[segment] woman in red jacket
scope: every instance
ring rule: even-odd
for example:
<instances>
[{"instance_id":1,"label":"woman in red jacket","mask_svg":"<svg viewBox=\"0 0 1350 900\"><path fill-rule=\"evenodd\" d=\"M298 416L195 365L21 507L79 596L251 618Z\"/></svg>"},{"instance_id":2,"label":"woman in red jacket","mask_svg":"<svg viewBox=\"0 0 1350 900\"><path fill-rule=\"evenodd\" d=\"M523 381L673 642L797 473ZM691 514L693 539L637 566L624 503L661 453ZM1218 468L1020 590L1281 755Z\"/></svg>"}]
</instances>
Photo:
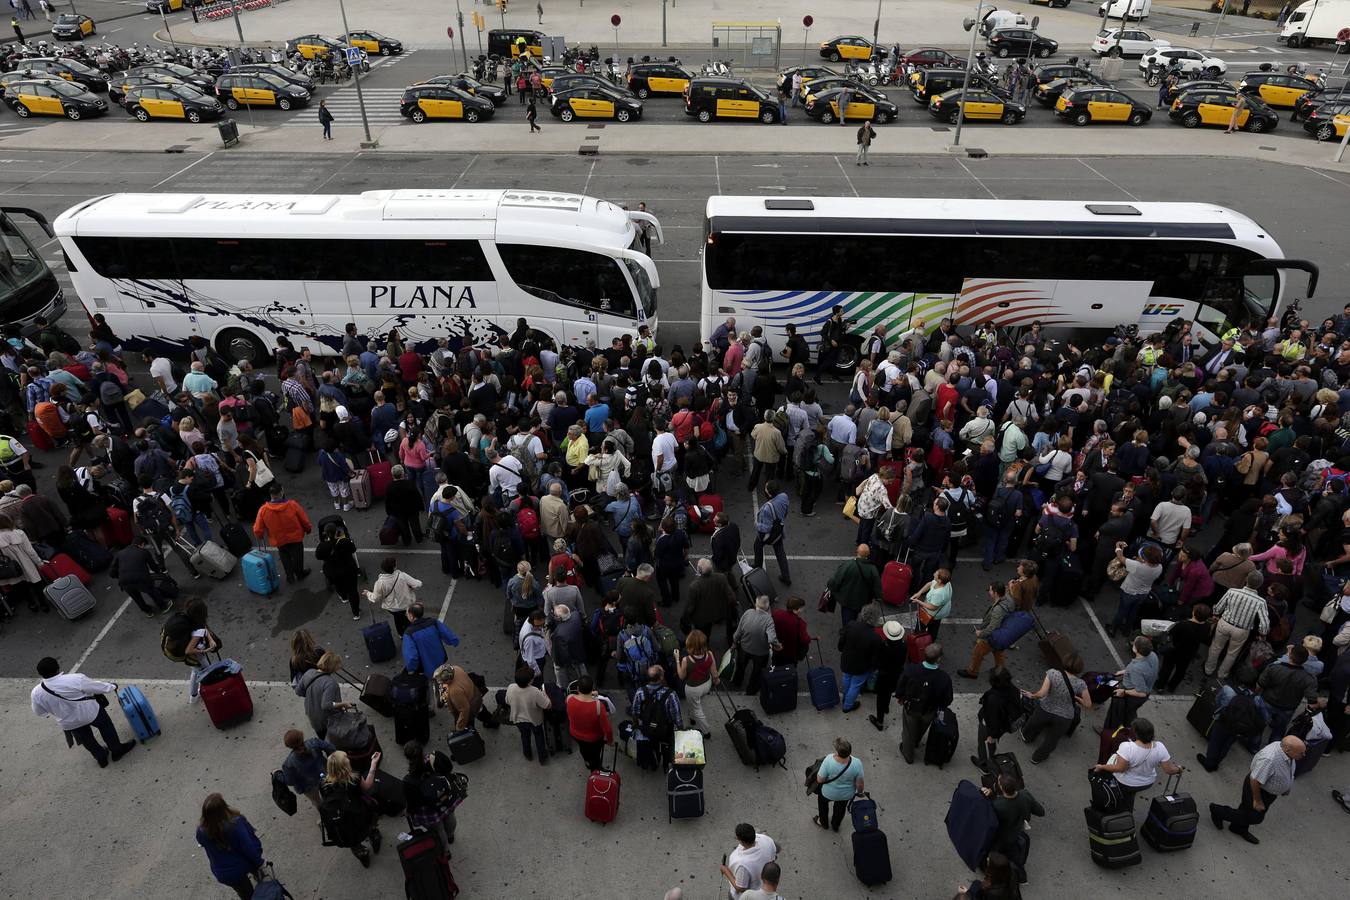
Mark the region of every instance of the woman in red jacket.
<instances>
[{"instance_id":1,"label":"woman in red jacket","mask_svg":"<svg viewBox=\"0 0 1350 900\"><path fill-rule=\"evenodd\" d=\"M593 679L588 674L580 678L577 683L577 693L567 696L566 707L570 734L577 743L587 772L602 768L603 747L614 743L610 702L596 691Z\"/></svg>"}]
</instances>

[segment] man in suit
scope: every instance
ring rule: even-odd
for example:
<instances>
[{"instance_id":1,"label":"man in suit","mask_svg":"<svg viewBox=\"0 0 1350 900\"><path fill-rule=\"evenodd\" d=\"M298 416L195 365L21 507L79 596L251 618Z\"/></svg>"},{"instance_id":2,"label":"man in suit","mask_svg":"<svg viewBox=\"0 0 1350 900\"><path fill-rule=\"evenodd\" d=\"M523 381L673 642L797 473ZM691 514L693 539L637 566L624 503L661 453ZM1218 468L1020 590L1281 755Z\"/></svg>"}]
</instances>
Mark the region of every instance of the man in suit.
<instances>
[{"instance_id":1,"label":"man in suit","mask_svg":"<svg viewBox=\"0 0 1350 900\"><path fill-rule=\"evenodd\" d=\"M1179 365L1194 360L1197 349L1194 345L1194 339L1192 334L1188 332L1179 337L1176 341L1168 345L1166 354Z\"/></svg>"},{"instance_id":2,"label":"man in suit","mask_svg":"<svg viewBox=\"0 0 1350 900\"><path fill-rule=\"evenodd\" d=\"M1240 354L1234 348L1234 341L1230 339L1224 339L1220 348L1212 353L1204 362L1203 369L1211 377L1216 376L1226 367L1240 361Z\"/></svg>"},{"instance_id":3,"label":"man in suit","mask_svg":"<svg viewBox=\"0 0 1350 900\"><path fill-rule=\"evenodd\" d=\"M739 583L739 569L737 561L741 551L741 537L738 524L732 521L725 512L718 512L715 517L715 529L710 540L710 555L714 570L727 576L733 587Z\"/></svg>"}]
</instances>

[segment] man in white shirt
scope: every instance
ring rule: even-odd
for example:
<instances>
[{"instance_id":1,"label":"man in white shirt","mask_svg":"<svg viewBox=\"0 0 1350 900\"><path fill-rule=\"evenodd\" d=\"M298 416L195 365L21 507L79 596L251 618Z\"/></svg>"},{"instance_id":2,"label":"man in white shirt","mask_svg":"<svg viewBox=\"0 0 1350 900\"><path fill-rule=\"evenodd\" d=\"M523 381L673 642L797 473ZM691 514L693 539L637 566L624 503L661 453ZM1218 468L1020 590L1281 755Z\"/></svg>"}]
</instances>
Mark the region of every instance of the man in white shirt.
<instances>
[{"instance_id":1,"label":"man in white shirt","mask_svg":"<svg viewBox=\"0 0 1350 900\"><path fill-rule=\"evenodd\" d=\"M1229 823L1229 830L1252 844L1259 844L1259 839L1249 831L1250 826L1261 823L1264 819L1269 806L1279 797L1290 793L1294 784L1296 764L1306 753L1306 743L1298 737L1290 735L1279 741L1268 744L1254 755L1248 775L1244 780L1240 805L1237 809L1213 803L1209 804L1210 820L1221 830L1225 822Z\"/></svg>"},{"instance_id":2,"label":"man in white shirt","mask_svg":"<svg viewBox=\"0 0 1350 900\"><path fill-rule=\"evenodd\" d=\"M1149 534L1161 544L1165 550L1181 547L1190 532L1192 520L1192 512L1186 504L1186 488L1179 486L1173 489L1170 501L1164 501L1156 506L1151 518Z\"/></svg>"},{"instance_id":3,"label":"man in white shirt","mask_svg":"<svg viewBox=\"0 0 1350 900\"><path fill-rule=\"evenodd\" d=\"M661 484L659 488L664 492L671 489L665 483L673 478L673 473L676 466L676 455L678 444L673 433L669 429L669 423L663 419L659 419L653 424L656 432L652 445L651 454L654 484L659 477ZM681 486L675 485L677 492L682 490Z\"/></svg>"},{"instance_id":4,"label":"man in white shirt","mask_svg":"<svg viewBox=\"0 0 1350 900\"><path fill-rule=\"evenodd\" d=\"M522 464L515 457L508 455L501 455L497 450L489 451L490 475L489 493L494 494L500 489L502 499L508 501L516 497L522 480Z\"/></svg>"},{"instance_id":5,"label":"man in white shirt","mask_svg":"<svg viewBox=\"0 0 1350 900\"><path fill-rule=\"evenodd\" d=\"M65 732L68 747L78 743L93 756L101 768L106 768L110 761L116 761L136 747L136 742L122 742L105 708L95 697L118 691L115 684L91 679L81 674L67 674L62 671L58 661L51 657L44 657L36 667L42 680L31 691L31 707L37 716L55 718ZM106 746L98 742L93 733L96 727Z\"/></svg>"},{"instance_id":6,"label":"man in white shirt","mask_svg":"<svg viewBox=\"0 0 1350 900\"><path fill-rule=\"evenodd\" d=\"M171 361L165 357L160 356L151 358L149 365L149 371L152 378L156 383L161 391L167 396L172 397L178 388L178 384L173 375Z\"/></svg>"},{"instance_id":7,"label":"man in white shirt","mask_svg":"<svg viewBox=\"0 0 1350 900\"><path fill-rule=\"evenodd\" d=\"M738 843L719 870L729 883L729 895L732 900L739 900L746 891L757 890L762 887L762 872L766 864L775 861L778 849L774 841L767 834L759 833L748 823L740 823L734 828Z\"/></svg>"}]
</instances>

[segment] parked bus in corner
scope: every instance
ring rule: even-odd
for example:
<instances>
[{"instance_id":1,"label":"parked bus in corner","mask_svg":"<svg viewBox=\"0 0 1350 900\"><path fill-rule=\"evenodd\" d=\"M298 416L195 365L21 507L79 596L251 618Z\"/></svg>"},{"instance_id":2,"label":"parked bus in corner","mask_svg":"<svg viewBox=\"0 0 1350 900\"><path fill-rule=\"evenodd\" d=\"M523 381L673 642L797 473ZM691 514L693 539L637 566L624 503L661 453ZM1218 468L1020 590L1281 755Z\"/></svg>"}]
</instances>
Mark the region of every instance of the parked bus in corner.
<instances>
[{"instance_id":1,"label":"parked bus in corner","mask_svg":"<svg viewBox=\"0 0 1350 900\"><path fill-rule=\"evenodd\" d=\"M820 327L835 305L843 306L851 340L837 363L841 372L853 369L863 337L884 322L892 335L910 329L919 318L930 332L946 316L967 327L988 322L1015 329L1039 320L1049 331L1071 332L1081 340L1134 323L1143 334L1160 330L1176 316L1194 320L1197 337L1212 346L1227 329L1272 317L1298 290L1286 269L1307 272L1306 297L1314 293L1318 268L1308 261L1284 259L1279 245L1259 224L1239 213L1212 204L817 197L781 198L714 196L707 203L704 227L701 324L705 336L731 315L741 330L760 324L774 346L782 346L790 322L815 350Z\"/></svg>"},{"instance_id":2,"label":"parked bus in corner","mask_svg":"<svg viewBox=\"0 0 1350 900\"><path fill-rule=\"evenodd\" d=\"M2 206L0 210L0 321L8 325L18 325L25 335L36 331L35 318L42 317L54 324L66 311L64 296L55 276L38 250L27 238L11 216L24 216L36 222L48 237L54 237L53 229L44 215L29 208Z\"/></svg>"},{"instance_id":3,"label":"parked bus in corner","mask_svg":"<svg viewBox=\"0 0 1350 900\"><path fill-rule=\"evenodd\" d=\"M360 333L381 338L395 327L408 342L429 350L443 336L457 349L467 343L481 346L514 329L519 317L560 346L608 343L646 323L655 330L658 276L651 258L641 251L639 222L660 242L660 223L648 213L628 211L605 200L572 194L518 190L388 190L349 195L286 195L114 194L95 198L67 210L54 222L77 294L90 314L101 313L129 347L182 347L195 335L206 339L229 359L265 360L279 337L328 355L340 348L345 324L354 321Z\"/></svg>"}]
</instances>

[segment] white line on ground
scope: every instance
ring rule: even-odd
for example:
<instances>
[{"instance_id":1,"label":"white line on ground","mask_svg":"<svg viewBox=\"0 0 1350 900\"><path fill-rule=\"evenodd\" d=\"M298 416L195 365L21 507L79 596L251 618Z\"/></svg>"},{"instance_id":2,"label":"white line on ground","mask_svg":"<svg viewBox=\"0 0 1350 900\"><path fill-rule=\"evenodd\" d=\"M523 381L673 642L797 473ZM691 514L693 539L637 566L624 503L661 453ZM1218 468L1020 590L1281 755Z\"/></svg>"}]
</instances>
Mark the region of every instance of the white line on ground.
<instances>
[{"instance_id":1,"label":"white line on ground","mask_svg":"<svg viewBox=\"0 0 1350 900\"><path fill-rule=\"evenodd\" d=\"M717 189L719 195L723 194L720 173L720 164L719 157L715 156L713 158L715 166L715 173Z\"/></svg>"},{"instance_id":2,"label":"white line on ground","mask_svg":"<svg viewBox=\"0 0 1350 900\"><path fill-rule=\"evenodd\" d=\"M445 593L438 617L441 622L444 623L451 604L457 583L457 579L452 578Z\"/></svg>"},{"instance_id":3,"label":"white line on ground","mask_svg":"<svg viewBox=\"0 0 1350 900\"><path fill-rule=\"evenodd\" d=\"M1138 202L1139 198L1119 184L1102 173L1096 168L1083 159L1079 158L1078 161L1096 175L1107 182L1127 196L1132 201Z\"/></svg>"},{"instance_id":4,"label":"white line on ground","mask_svg":"<svg viewBox=\"0 0 1350 900\"><path fill-rule=\"evenodd\" d=\"M1080 603L1087 613L1089 618L1117 665L1123 668L1124 662L1090 604L1080 597Z\"/></svg>"},{"instance_id":5,"label":"white line on ground","mask_svg":"<svg viewBox=\"0 0 1350 900\"><path fill-rule=\"evenodd\" d=\"M85 650L70 671L74 673L78 672L84 663L99 645L127 609L132 603L132 599L128 596L122 604Z\"/></svg>"},{"instance_id":6,"label":"white line on ground","mask_svg":"<svg viewBox=\"0 0 1350 900\"><path fill-rule=\"evenodd\" d=\"M476 162L479 157L476 153L470 160L464 169L452 184L451 189L457 188L460 183Z\"/></svg>"},{"instance_id":7,"label":"white line on ground","mask_svg":"<svg viewBox=\"0 0 1350 900\"><path fill-rule=\"evenodd\" d=\"M588 194L588 188L596 166L598 159L593 159L588 171L587 178L582 192L583 196Z\"/></svg>"},{"instance_id":8,"label":"white line on ground","mask_svg":"<svg viewBox=\"0 0 1350 900\"><path fill-rule=\"evenodd\" d=\"M992 199L999 199L996 193L966 165L965 161L958 157L956 160L963 170L983 189L988 193Z\"/></svg>"},{"instance_id":9,"label":"white line on ground","mask_svg":"<svg viewBox=\"0 0 1350 900\"><path fill-rule=\"evenodd\" d=\"M152 186L151 191L173 179L183 174L200 163L205 161L214 155L215 150L210 152L163 179Z\"/></svg>"},{"instance_id":10,"label":"white line on ground","mask_svg":"<svg viewBox=\"0 0 1350 900\"><path fill-rule=\"evenodd\" d=\"M859 197L860 195L851 178L843 167L838 155L832 157L840 170L855 197Z\"/></svg>"}]
</instances>

